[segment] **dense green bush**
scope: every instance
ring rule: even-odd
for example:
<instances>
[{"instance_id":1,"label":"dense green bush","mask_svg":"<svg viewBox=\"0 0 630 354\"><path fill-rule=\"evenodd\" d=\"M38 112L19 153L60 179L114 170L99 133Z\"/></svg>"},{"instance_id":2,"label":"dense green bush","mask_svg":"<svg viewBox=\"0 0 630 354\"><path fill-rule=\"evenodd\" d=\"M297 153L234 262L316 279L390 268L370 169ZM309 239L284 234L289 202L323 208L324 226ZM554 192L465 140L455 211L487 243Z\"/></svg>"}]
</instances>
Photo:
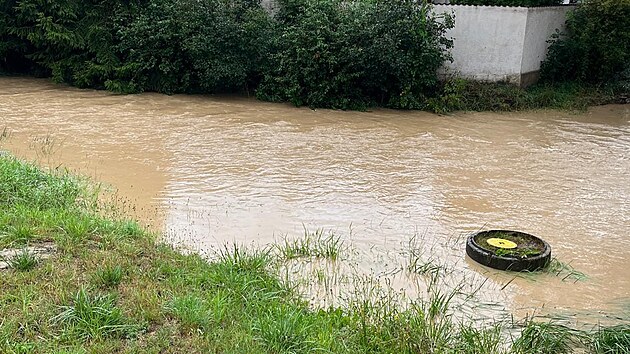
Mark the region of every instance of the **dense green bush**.
<instances>
[{"instance_id":1,"label":"dense green bush","mask_svg":"<svg viewBox=\"0 0 630 354\"><path fill-rule=\"evenodd\" d=\"M250 81L257 80L260 64L266 56L266 42L270 37L270 18L255 0L87 0L66 0L52 1L30 0L9 0L0 5L0 56L0 71L15 71L54 77L55 81L83 87L104 88L121 92L155 91L168 93L181 92L210 92L225 90L243 89Z\"/></svg>"},{"instance_id":2,"label":"dense green bush","mask_svg":"<svg viewBox=\"0 0 630 354\"><path fill-rule=\"evenodd\" d=\"M13 13L12 9L15 5L15 1L7 1L0 2L0 72L21 72L28 71L30 65L26 61L22 53L26 52L26 42L21 40L11 33L14 26L13 23Z\"/></svg>"},{"instance_id":3,"label":"dense green bush","mask_svg":"<svg viewBox=\"0 0 630 354\"><path fill-rule=\"evenodd\" d=\"M408 109L426 109L441 113L453 110L508 110L546 107L581 108L589 104L611 102L621 89L630 92L630 0L591 0L576 10L567 22L567 34L557 35L542 69L543 79L550 83L570 81L566 84L544 84L525 91L512 86L474 83L462 80L438 81L437 71L449 57L448 50L453 44L444 34L454 24L451 16L435 17L424 0L279 0L281 8L274 16L269 16L256 0L5 0L0 5L0 71L52 77L57 81L81 87L104 88L118 92L154 91L167 93L240 91L254 89L260 99L275 101L288 101L296 105L350 109L363 109L374 105ZM588 89L601 82L615 82L615 87ZM520 0L532 4L545 1Z\"/></svg>"},{"instance_id":4,"label":"dense green bush","mask_svg":"<svg viewBox=\"0 0 630 354\"><path fill-rule=\"evenodd\" d=\"M274 40L269 65L264 72L263 80L257 92L258 98L275 101L289 101L296 105L350 109L363 108L374 104L398 108L423 108L426 94L431 94L438 83L437 70L448 58L447 50L453 43L444 36L445 31L453 25L452 19L448 16L437 18L430 13L428 5L424 1L402 0L347 1L342 0L281 0L282 7L276 18L279 33Z\"/></svg>"},{"instance_id":5,"label":"dense green bush","mask_svg":"<svg viewBox=\"0 0 630 354\"><path fill-rule=\"evenodd\" d=\"M616 83L625 84L627 89L630 82L630 0L588 0L570 14L566 23L566 31L555 35L546 60L542 63L541 74L543 80L549 82L575 81L592 84L609 83Z\"/></svg>"},{"instance_id":6,"label":"dense green bush","mask_svg":"<svg viewBox=\"0 0 630 354\"><path fill-rule=\"evenodd\" d=\"M57 1L23 0L19 1L8 0L2 9L2 15L4 27L0 35L9 40L11 48L4 48L2 53L4 61L2 69L14 71L27 71L35 74L50 75L57 81L66 82L83 87L97 86L119 63L114 52L112 32L112 13L126 4L124 0L63 0Z\"/></svg>"},{"instance_id":7,"label":"dense green bush","mask_svg":"<svg viewBox=\"0 0 630 354\"><path fill-rule=\"evenodd\" d=\"M155 91L167 93L186 92L208 92L242 90L251 81L256 79L260 66L267 56L268 43L271 37L271 19L255 0L149 0L147 4L116 18L116 34L120 41L118 47L124 62L118 79L107 83L109 89L117 91Z\"/></svg>"},{"instance_id":8,"label":"dense green bush","mask_svg":"<svg viewBox=\"0 0 630 354\"><path fill-rule=\"evenodd\" d=\"M451 0L450 2L451 4L474 5L499 6L529 7L555 6L560 4L564 1L560 0Z\"/></svg>"}]
</instances>

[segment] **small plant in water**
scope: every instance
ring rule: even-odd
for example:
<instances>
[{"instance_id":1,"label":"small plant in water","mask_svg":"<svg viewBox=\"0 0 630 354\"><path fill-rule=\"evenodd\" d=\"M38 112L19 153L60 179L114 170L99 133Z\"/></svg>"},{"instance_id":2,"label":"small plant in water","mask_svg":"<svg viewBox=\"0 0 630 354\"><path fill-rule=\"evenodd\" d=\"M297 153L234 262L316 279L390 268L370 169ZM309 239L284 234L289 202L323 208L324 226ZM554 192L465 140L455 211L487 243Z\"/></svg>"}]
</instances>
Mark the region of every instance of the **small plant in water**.
<instances>
[{"instance_id":1,"label":"small plant in water","mask_svg":"<svg viewBox=\"0 0 630 354\"><path fill-rule=\"evenodd\" d=\"M541 354L554 353L561 354L573 352L570 344L573 339L572 331L568 328L559 324L551 323L535 322L532 320L528 320L523 329L519 338L515 340L511 350L517 354Z\"/></svg>"},{"instance_id":2,"label":"small plant in water","mask_svg":"<svg viewBox=\"0 0 630 354\"><path fill-rule=\"evenodd\" d=\"M0 132L0 144L1 146L2 142L7 140L10 138L11 134L7 127L4 127ZM1 155L2 155L1 151L0 154Z\"/></svg>"},{"instance_id":3,"label":"small plant in water","mask_svg":"<svg viewBox=\"0 0 630 354\"><path fill-rule=\"evenodd\" d=\"M220 263L231 269L235 269L240 271L255 272L261 272L265 270L270 261L270 253L266 250L248 249L245 247L233 244L232 249L226 244L223 249L219 250L216 255Z\"/></svg>"},{"instance_id":4,"label":"small plant in water","mask_svg":"<svg viewBox=\"0 0 630 354\"><path fill-rule=\"evenodd\" d=\"M34 149L36 154L39 158L46 157L49 165L50 165L51 158L61 147L64 141L58 141L52 134L48 134L42 137L38 137L34 138L30 146L31 149Z\"/></svg>"},{"instance_id":5,"label":"small plant in water","mask_svg":"<svg viewBox=\"0 0 630 354\"><path fill-rule=\"evenodd\" d=\"M630 353L630 325L618 325L608 328L600 329L595 334L591 342L591 348L594 353L613 353L626 354Z\"/></svg>"},{"instance_id":6,"label":"small plant in water","mask_svg":"<svg viewBox=\"0 0 630 354\"><path fill-rule=\"evenodd\" d=\"M331 232L330 234L326 236L323 229L319 229L312 233L305 229L304 237L292 240L285 239L283 243L275 246L275 248L283 259L289 260L299 258L311 257L328 259L332 261L336 261L342 252L343 246L343 242L340 237Z\"/></svg>"},{"instance_id":7,"label":"small plant in water","mask_svg":"<svg viewBox=\"0 0 630 354\"><path fill-rule=\"evenodd\" d=\"M38 260L35 254L31 253L25 248L20 252L9 258L7 262L11 268L21 271L27 271L32 269L38 264Z\"/></svg>"},{"instance_id":8,"label":"small plant in water","mask_svg":"<svg viewBox=\"0 0 630 354\"><path fill-rule=\"evenodd\" d=\"M552 259L547 268L543 271L562 278L563 281L574 281L572 282L583 281L589 277L584 273L575 269L574 267L567 263L565 263L554 258Z\"/></svg>"}]
</instances>

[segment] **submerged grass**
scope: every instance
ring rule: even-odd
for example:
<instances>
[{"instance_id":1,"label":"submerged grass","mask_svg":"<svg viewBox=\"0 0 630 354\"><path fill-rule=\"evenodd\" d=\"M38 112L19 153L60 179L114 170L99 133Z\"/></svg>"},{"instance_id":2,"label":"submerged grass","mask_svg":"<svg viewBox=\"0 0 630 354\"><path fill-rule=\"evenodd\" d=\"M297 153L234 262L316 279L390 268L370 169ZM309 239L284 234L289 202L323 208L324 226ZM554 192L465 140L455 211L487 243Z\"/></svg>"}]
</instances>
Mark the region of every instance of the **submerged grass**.
<instances>
[{"instance_id":1,"label":"submerged grass","mask_svg":"<svg viewBox=\"0 0 630 354\"><path fill-rule=\"evenodd\" d=\"M573 340L565 337L560 328L530 322L514 342L506 342L501 324L485 327L470 323L461 323L453 317L452 301L457 291L442 293L434 286L426 299L419 299L405 308L401 307L389 293L372 288L366 289L344 307L313 309L288 283L281 281L271 268L276 261L300 257L338 258L344 247L339 238L318 232L306 235L307 241L284 244L276 250L254 250L236 246L223 248L210 263L198 255L184 255L167 246L156 243L154 237L129 221L117 221L103 216L90 200L92 192L77 179L62 172L46 172L9 157L0 157L0 228L2 235L21 224L32 228L27 241L5 235L0 240L0 249L23 243L55 242L58 252L26 271L3 270L0 277L0 353L146 353L312 353L479 353L528 352L532 348L546 353L561 352L571 347ZM595 331L589 338L587 347L594 353L623 353L628 343L628 327L612 327Z\"/></svg>"},{"instance_id":2,"label":"submerged grass","mask_svg":"<svg viewBox=\"0 0 630 354\"><path fill-rule=\"evenodd\" d=\"M544 269L542 271L562 278L563 281L570 281L574 282L586 280L588 277L586 274L574 268L574 267L555 258L553 258L550 262L548 266Z\"/></svg>"},{"instance_id":3,"label":"submerged grass","mask_svg":"<svg viewBox=\"0 0 630 354\"><path fill-rule=\"evenodd\" d=\"M275 249L279 254L282 259L289 260L299 258L320 258L335 261L339 258L344 248L344 244L340 237L331 232L327 236L323 229L319 229L314 232L310 232L305 229L303 238L294 239L290 240L286 239L281 243L274 246Z\"/></svg>"},{"instance_id":4,"label":"submerged grass","mask_svg":"<svg viewBox=\"0 0 630 354\"><path fill-rule=\"evenodd\" d=\"M543 274L548 274L560 278L564 282L570 282L575 283L580 281L584 281L588 279L588 275L574 268L570 263L566 263L561 261L556 258L552 258L546 267L536 271L530 272L521 272L517 276L535 280L538 275Z\"/></svg>"},{"instance_id":5,"label":"submerged grass","mask_svg":"<svg viewBox=\"0 0 630 354\"><path fill-rule=\"evenodd\" d=\"M572 352L571 341L573 339L571 330L564 326L552 323L542 323L529 321L522 330L519 338L514 343L512 349L515 354L542 354L553 353L562 354Z\"/></svg>"},{"instance_id":6,"label":"submerged grass","mask_svg":"<svg viewBox=\"0 0 630 354\"><path fill-rule=\"evenodd\" d=\"M590 347L594 353L598 353L606 354L613 353L626 354L630 353L630 324L623 325L619 325L607 328L600 328L594 335L590 343Z\"/></svg>"}]
</instances>

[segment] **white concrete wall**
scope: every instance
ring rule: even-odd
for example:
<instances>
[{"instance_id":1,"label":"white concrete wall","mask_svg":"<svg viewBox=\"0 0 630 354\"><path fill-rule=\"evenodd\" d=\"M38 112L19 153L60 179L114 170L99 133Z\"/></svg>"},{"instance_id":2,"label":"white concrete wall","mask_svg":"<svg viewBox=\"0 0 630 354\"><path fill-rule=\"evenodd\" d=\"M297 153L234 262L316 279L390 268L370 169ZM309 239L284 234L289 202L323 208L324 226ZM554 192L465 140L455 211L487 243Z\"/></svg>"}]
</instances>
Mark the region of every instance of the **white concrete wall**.
<instances>
[{"instance_id":1,"label":"white concrete wall","mask_svg":"<svg viewBox=\"0 0 630 354\"><path fill-rule=\"evenodd\" d=\"M261 0L261 4L263 8L267 10L270 14L275 14L278 10L279 8L279 4L274 0Z\"/></svg>"},{"instance_id":2,"label":"white concrete wall","mask_svg":"<svg viewBox=\"0 0 630 354\"><path fill-rule=\"evenodd\" d=\"M476 80L487 81L506 81L519 84L522 60L522 48L524 40L527 21L527 8L444 5L436 5L434 9L436 13L446 12L455 14L455 27L447 33L447 37L453 37L454 45L451 51L453 62L446 65L446 72L452 74Z\"/></svg>"},{"instance_id":3,"label":"white concrete wall","mask_svg":"<svg viewBox=\"0 0 630 354\"><path fill-rule=\"evenodd\" d=\"M562 6L560 7L548 7L532 8L528 9L528 13L523 52L523 59L520 71L524 74L540 70L540 63L545 59L548 48L550 44L547 42L557 29L565 29L566 14L575 7L571 6Z\"/></svg>"},{"instance_id":4,"label":"white concrete wall","mask_svg":"<svg viewBox=\"0 0 630 354\"><path fill-rule=\"evenodd\" d=\"M536 80L540 65L546 56L548 45L547 41L557 29L563 29L567 13L573 6L564 6L537 8L452 5L434 5L435 13L453 13L455 17L455 27L446 34L454 39L454 46L451 51L454 62L446 64L443 73L483 81L503 81L523 86L531 84Z\"/></svg>"}]
</instances>

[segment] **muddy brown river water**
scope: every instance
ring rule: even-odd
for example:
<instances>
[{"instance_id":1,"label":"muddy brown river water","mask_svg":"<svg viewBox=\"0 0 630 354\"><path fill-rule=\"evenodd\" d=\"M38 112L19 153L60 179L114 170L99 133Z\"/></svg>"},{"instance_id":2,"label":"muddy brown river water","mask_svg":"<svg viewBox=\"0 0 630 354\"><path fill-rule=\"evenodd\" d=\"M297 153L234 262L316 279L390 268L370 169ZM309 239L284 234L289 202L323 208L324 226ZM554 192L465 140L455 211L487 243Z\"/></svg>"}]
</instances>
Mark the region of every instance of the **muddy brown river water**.
<instances>
[{"instance_id":1,"label":"muddy brown river water","mask_svg":"<svg viewBox=\"0 0 630 354\"><path fill-rule=\"evenodd\" d=\"M62 165L113 187L142 222L162 231L166 241L204 253L231 242L262 245L301 236L305 229L335 232L352 251L340 271L386 278L392 287L404 290L410 298L423 295L422 283L404 271L412 248L426 259L450 268L448 284L474 283L469 290L479 288L476 311L485 306L520 315L533 313L563 316L586 322L627 319L630 308L630 106L624 105L597 106L584 113L545 111L514 113L460 113L449 116L382 110L367 112L344 112L290 107L245 98L147 94L120 96L104 92L71 88L36 79L0 77L0 132L5 128L12 134L0 146L18 156L54 167ZM476 230L495 228L517 229L543 237L552 245L554 256L587 276L582 280L565 273L522 276L487 269L464 257L465 235ZM334 280L318 275L324 288L344 277L337 274Z\"/></svg>"}]
</instances>

